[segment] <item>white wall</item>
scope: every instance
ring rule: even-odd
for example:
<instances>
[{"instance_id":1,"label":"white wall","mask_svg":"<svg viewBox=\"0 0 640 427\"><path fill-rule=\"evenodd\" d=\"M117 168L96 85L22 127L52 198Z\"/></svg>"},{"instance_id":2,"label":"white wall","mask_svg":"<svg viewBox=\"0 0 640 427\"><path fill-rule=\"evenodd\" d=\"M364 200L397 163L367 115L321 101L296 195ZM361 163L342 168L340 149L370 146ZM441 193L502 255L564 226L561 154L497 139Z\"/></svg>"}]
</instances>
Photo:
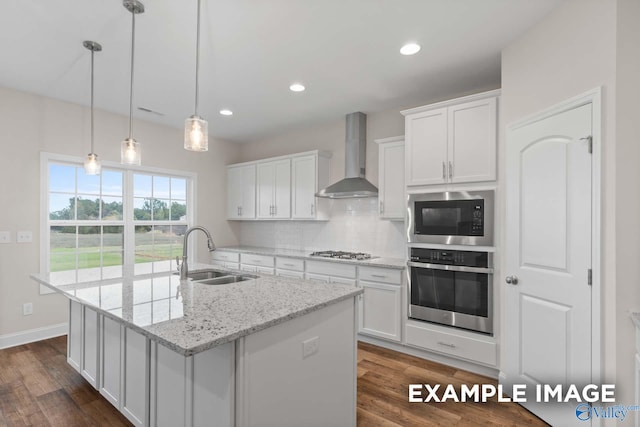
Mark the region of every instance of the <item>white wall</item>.
<instances>
[{"instance_id":1,"label":"white wall","mask_svg":"<svg viewBox=\"0 0 640 427\"><path fill-rule=\"evenodd\" d=\"M638 241L640 234L640 195L638 191L640 150L637 139L640 134L636 105L640 91L637 79L640 69L640 55L638 50L640 9L636 0L569 0L563 3L548 16L503 50L502 59L502 121L506 124L599 86L603 88L602 193L602 293L600 303L603 311L602 326L602 348L604 380L617 383L617 403L634 402L632 372L634 337L627 310L640 308L640 293L638 285L640 245ZM500 164L504 165L504 146L500 151Z\"/></svg>"},{"instance_id":2,"label":"white wall","mask_svg":"<svg viewBox=\"0 0 640 427\"><path fill-rule=\"evenodd\" d=\"M378 219L377 198L357 201L353 199L349 202L333 201L330 220L324 223L298 222L265 222L253 223L245 222L241 224L240 242L244 245L262 246L308 250L317 250L330 249L368 252L380 256L388 256L401 258L405 256L404 241L401 223ZM242 144L241 151L242 162L318 149L331 152L331 184L344 178L345 118L336 121L293 131ZM366 176L368 180L377 186L378 180L378 146L373 140L394 136L404 135L404 118L398 110L367 114L367 137Z\"/></svg>"},{"instance_id":3,"label":"white wall","mask_svg":"<svg viewBox=\"0 0 640 427\"><path fill-rule=\"evenodd\" d=\"M640 122L639 118L640 86L640 18L640 3L636 0L617 0L618 10L616 80L616 163L615 167L616 179L616 209L615 216L616 238L616 338L616 358L615 362L619 387L623 387L624 401L632 402L632 394L634 362L634 328L628 316L630 311L640 312L640 229Z\"/></svg>"},{"instance_id":4,"label":"white wall","mask_svg":"<svg viewBox=\"0 0 640 427\"><path fill-rule=\"evenodd\" d=\"M39 286L29 278L29 274L39 272L40 208L40 177L39 160L41 151L84 157L89 151L89 110L85 107L0 87L0 200L3 207L0 211L0 231L11 231L13 243L0 245L0 338L4 335L60 323L67 322L67 308L65 299L57 295L39 296ZM225 165L239 160L239 146L223 141L213 140L207 153L186 152L183 148L183 131L136 120L134 124L134 136L143 146L142 165L179 170L194 171L198 174L197 221L212 231L216 245L237 245L239 232L236 224L225 221L225 205L219 201L226 200L226 180ZM119 162L121 140L127 135L129 118L97 110L95 119L96 135L96 151L101 159ZM33 243L15 244L15 233L19 230L33 230ZM22 316L22 303L33 302L34 315ZM205 249L199 251L202 259L206 254Z\"/></svg>"}]
</instances>

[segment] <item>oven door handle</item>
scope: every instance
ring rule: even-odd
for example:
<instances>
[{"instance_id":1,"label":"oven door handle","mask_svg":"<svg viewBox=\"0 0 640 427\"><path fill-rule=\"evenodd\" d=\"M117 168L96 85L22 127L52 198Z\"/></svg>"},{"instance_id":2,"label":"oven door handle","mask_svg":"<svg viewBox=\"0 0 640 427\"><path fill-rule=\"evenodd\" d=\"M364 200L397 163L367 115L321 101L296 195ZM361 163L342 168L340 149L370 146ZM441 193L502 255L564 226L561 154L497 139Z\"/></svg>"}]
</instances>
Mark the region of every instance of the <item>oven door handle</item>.
<instances>
[{"instance_id":1,"label":"oven door handle","mask_svg":"<svg viewBox=\"0 0 640 427\"><path fill-rule=\"evenodd\" d=\"M472 267L441 264L436 264L416 262L409 262L406 264L410 267L414 267L428 269L442 270L458 272L477 273L494 274L494 268Z\"/></svg>"}]
</instances>

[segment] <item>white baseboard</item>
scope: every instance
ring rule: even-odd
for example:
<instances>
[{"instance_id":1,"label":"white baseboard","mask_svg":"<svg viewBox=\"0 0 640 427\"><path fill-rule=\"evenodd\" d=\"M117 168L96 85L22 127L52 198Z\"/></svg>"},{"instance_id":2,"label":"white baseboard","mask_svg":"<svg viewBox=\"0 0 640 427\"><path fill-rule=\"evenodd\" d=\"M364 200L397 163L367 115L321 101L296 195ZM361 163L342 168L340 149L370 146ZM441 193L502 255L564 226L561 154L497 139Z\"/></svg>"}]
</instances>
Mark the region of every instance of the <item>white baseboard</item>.
<instances>
[{"instance_id":1,"label":"white baseboard","mask_svg":"<svg viewBox=\"0 0 640 427\"><path fill-rule=\"evenodd\" d=\"M358 334L357 339L363 342L375 345L402 353L450 366L456 368L492 378L497 380L499 372L498 369L482 365L467 361L449 357L445 355L437 354L429 351L403 345L398 343L394 343Z\"/></svg>"},{"instance_id":2,"label":"white baseboard","mask_svg":"<svg viewBox=\"0 0 640 427\"><path fill-rule=\"evenodd\" d=\"M54 325L4 335L0 335L0 349L3 349L17 346L33 342L68 334L68 322Z\"/></svg>"}]
</instances>

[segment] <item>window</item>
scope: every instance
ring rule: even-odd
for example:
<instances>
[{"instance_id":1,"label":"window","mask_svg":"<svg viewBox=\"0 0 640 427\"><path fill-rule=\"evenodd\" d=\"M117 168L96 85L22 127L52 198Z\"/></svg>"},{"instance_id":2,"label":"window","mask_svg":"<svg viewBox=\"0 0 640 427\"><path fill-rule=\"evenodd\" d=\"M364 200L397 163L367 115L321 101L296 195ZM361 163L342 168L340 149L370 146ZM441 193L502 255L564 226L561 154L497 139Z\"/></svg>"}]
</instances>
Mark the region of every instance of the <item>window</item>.
<instances>
[{"instance_id":1,"label":"window","mask_svg":"<svg viewBox=\"0 0 640 427\"><path fill-rule=\"evenodd\" d=\"M43 172L46 176L46 218L43 222L46 232L43 241L43 271L47 271L60 282L69 283L122 277L124 266L133 265L135 274L142 274L168 271L175 268L175 257L181 255L183 238L192 218L191 193L194 179L193 174L140 169L132 170L105 164L99 176L85 175L82 162L51 155L43 155Z\"/></svg>"}]
</instances>

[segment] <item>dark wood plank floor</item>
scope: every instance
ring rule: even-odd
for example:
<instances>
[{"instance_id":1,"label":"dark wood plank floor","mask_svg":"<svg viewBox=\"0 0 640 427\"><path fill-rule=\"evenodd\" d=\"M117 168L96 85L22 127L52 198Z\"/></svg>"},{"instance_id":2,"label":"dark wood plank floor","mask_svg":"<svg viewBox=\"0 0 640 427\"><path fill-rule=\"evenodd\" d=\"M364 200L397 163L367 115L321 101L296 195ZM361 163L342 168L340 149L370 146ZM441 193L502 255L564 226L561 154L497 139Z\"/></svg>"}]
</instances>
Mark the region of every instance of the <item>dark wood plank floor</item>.
<instances>
[{"instance_id":1,"label":"dark wood plank floor","mask_svg":"<svg viewBox=\"0 0 640 427\"><path fill-rule=\"evenodd\" d=\"M474 426L483 425L506 426L543 426L547 425L517 404L499 403L495 400L485 403L408 403L408 383L451 384L458 386L463 383L472 384L495 383L494 380L450 367L363 343L359 343L358 358L358 403L357 408L358 426L438 426L445 425ZM128 426L132 425L75 371L66 363L66 337L60 337L0 351L0 427L27 426L110 426Z\"/></svg>"}]
</instances>

